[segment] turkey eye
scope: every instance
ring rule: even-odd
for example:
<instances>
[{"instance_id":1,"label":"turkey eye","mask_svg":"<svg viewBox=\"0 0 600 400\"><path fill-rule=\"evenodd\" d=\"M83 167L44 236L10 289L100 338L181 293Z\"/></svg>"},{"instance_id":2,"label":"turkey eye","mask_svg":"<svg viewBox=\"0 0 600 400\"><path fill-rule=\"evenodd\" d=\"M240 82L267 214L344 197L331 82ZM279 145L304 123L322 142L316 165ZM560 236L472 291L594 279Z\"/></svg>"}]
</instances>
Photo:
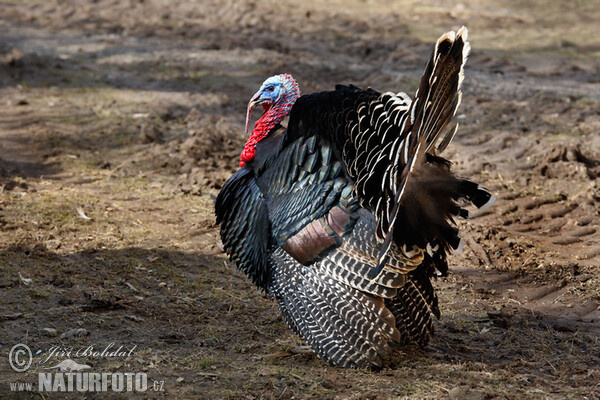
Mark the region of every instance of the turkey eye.
<instances>
[{"instance_id":1,"label":"turkey eye","mask_svg":"<svg viewBox=\"0 0 600 400\"><path fill-rule=\"evenodd\" d=\"M274 87L267 87L267 91L272 92L274 91Z\"/></svg>"}]
</instances>

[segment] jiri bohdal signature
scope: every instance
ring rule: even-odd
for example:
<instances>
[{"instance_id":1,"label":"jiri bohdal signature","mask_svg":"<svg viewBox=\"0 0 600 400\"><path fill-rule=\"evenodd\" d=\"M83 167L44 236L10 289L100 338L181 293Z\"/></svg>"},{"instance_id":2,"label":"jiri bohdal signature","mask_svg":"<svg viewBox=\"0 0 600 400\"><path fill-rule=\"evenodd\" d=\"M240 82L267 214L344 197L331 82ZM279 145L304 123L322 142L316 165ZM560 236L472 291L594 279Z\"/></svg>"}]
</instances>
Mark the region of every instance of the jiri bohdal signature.
<instances>
[{"instance_id":1,"label":"jiri bohdal signature","mask_svg":"<svg viewBox=\"0 0 600 400\"><path fill-rule=\"evenodd\" d=\"M115 349L116 344L112 342L102 348L99 348L92 345L74 351L73 347L59 346L54 346L50 348L47 357L38 364L44 364L54 357L68 358L75 357L109 358L118 357L123 357L125 358L131 356L138 345L134 345L130 348L127 348L122 345Z\"/></svg>"}]
</instances>

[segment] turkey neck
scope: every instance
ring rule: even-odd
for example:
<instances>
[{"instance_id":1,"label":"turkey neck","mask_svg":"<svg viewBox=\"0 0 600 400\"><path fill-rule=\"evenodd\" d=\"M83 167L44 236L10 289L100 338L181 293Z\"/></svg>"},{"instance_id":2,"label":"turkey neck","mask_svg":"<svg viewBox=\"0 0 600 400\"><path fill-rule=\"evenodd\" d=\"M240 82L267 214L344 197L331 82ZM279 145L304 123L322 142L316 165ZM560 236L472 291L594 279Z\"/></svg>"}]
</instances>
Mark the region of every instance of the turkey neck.
<instances>
[{"instance_id":1,"label":"turkey neck","mask_svg":"<svg viewBox=\"0 0 600 400\"><path fill-rule=\"evenodd\" d=\"M256 153L256 144L267 136L271 130L277 126L288 114L292 104L287 103L280 106L272 107L265 111L260 119L256 121L255 126L250 136L247 141L240 158L240 167L242 167L248 162L253 160Z\"/></svg>"}]
</instances>

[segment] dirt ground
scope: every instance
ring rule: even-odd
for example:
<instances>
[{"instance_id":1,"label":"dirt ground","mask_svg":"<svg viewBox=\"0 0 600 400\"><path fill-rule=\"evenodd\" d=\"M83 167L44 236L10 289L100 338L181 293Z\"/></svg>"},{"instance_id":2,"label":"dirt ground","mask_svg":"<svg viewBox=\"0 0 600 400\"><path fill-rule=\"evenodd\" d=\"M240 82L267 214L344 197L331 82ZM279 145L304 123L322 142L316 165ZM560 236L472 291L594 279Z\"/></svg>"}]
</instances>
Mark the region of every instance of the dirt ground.
<instances>
[{"instance_id":1,"label":"dirt ground","mask_svg":"<svg viewBox=\"0 0 600 400\"><path fill-rule=\"evenodd\" d=\"M466 0L452 6L440 1L320 1L60 0L3 0L0 9L0 398L63 398L60 394L11 393L9 382L35 382L53 345L74 348L117 346L135 347L131 357L75 357L96 372L147 372L149 380L163 382L162 390L130 395L149 398L340 399L432 398L477 399L596 399L600 397L600 73L599 2L590 0L571 1ZM294 74L304 93L329 89L337 82L413 94L436 36L465 24L469 27L472 53L468 63L457 137L448 152L458 172L488 186L499 198L494 207L464 224L465 252L451 257L451 275L436 280L443 316L428 348L402 348L381 372L331 368L312 355L296 352L302 342L285 326L275 304L267 299L225 258L214 221L213 198L236 167L244 141L243 126L247 101L266 77L283 72ZM6 360L11 346L25 342L33 350L33 367L23 374L13 371ZM85 398L117 398L117 394L91 394Z\"/></svg>"}]
</instances>

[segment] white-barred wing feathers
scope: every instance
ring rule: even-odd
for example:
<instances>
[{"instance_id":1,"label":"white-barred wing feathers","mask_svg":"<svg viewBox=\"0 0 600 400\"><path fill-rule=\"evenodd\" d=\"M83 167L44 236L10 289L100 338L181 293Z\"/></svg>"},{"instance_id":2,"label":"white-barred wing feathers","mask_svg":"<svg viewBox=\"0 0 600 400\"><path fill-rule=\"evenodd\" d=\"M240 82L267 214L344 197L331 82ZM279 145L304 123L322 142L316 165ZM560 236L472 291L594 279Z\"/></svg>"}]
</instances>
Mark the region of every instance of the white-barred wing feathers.
<instances>
[{"instance_id":1,"label":"white-barred wing feathers","mask_svg":"<svg viewBox=\"0 0 600 400\"><path fill-rule=\"evenodd\" d=\"M249 110L261 103L266 111L255 126L242 155L243 166L226 184L217 198L216 212L224 247L231 259L277 302L289 326L305 340L322 359L334 365L363 367L380 365L389 353L391 342L426 344L433 331L433 316L441 316L431 280L436 270L447 272L446 253L459 247L460 238L453 218L469 216L463 206L471 202L479 208L493 201L491 194L471 181L458 178L450 171L450 163L439 155L452 139L455 130L445 131L460 102L464 65L469 50L466 28L443 35L437 42L414 100L404 93L380 92L338 85L335 90L299 97L298 86L289 75L279 75L268 79L250 101ZM287 130L279 124L290 111Z\"/></svg>"}]
</instances>

